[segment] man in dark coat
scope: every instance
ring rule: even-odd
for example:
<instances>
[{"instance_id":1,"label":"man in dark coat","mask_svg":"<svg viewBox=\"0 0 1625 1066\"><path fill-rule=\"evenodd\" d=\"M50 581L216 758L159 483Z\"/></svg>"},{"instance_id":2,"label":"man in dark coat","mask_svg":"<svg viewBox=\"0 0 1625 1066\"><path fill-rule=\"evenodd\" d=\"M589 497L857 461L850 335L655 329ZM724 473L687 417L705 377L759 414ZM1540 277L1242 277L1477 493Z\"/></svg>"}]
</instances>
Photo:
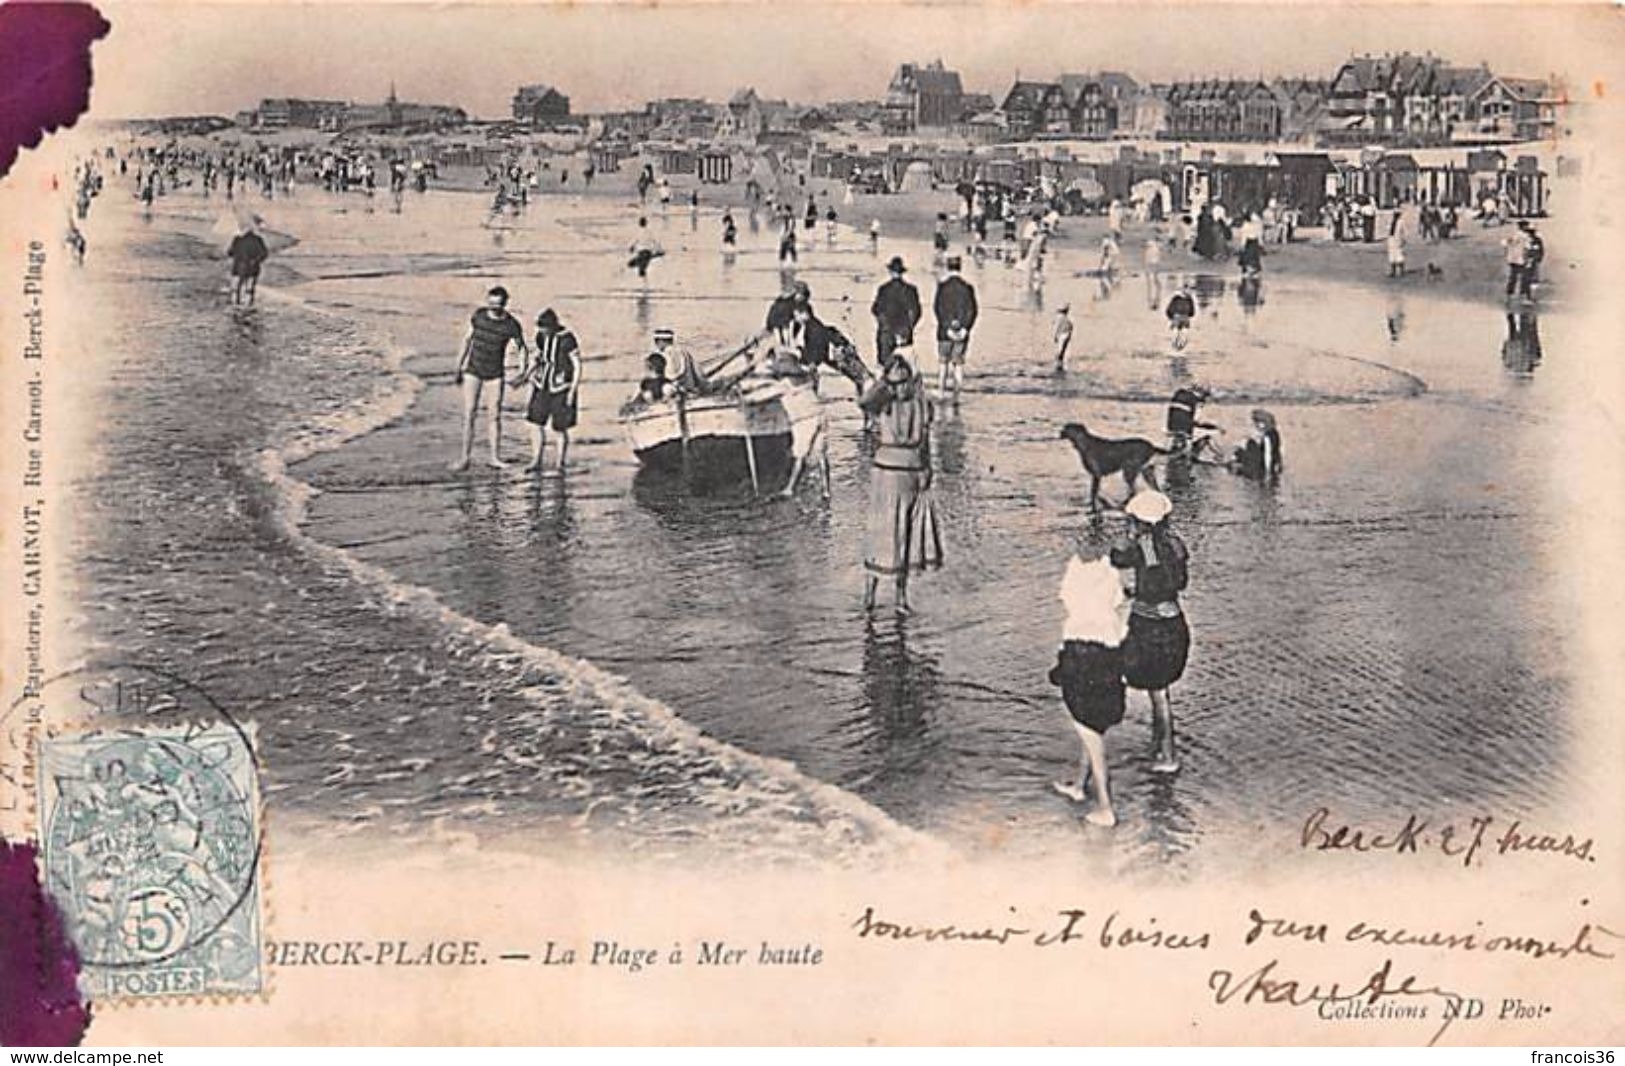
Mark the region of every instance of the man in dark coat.
<instances>
[{"instance_id":1,"label":"man in dark coat","mask_svg":"<svg viewBox=\"0 0 1625 1066\"><path fill-rule=\"evenodd\" d=\"M889 367L893 354L898 347L912 346L914 330L922 315L918 289L903 279L907 268L901 258L894 256L888 263L889 280L880 286L871 307L871 311L877 322L877 358L883 367Z\"/></svg>"},{"instance_id":2,"label":"man in dark coat","mask_svg":"<svg viewBox=\"0 0 1625 1066\"><path fill-rule=\"evenodd\" d=\"M253 306L258 279L262 265L269 256L268 247L250 222L231 242L227 254L231 262L231 271L234 281L232 300L233 306L243 302L246 293L246 304Z\"/></svg>"},{"instance_id":3,"label":"man in dark coat","mask_svg":"<svg viewBox=\"0 0 1625 1066\"><path fill-rule=\"evenodd\" d=\"M832 339L830 329L813 315L810 305L799 302L794 308L791 324L787 332L788 346L795 351L797 359L803 368L810 369L831 363L831 349Z\"/></svg>"},{"instance_id":4,"label":"man in dark coat","mask_svg":"<svg viewBox=\"0 0 1625 1066\"><path fill-rule=\"evenodd\" d=\"M971 330L977 320L978 306L974 287L961 276L962 261L957 255L946 260L947 276L938 284L934 300L939 361L939 392L945 396L951 371L954 384L954 400L956 404L963 384L963 371Z\"/></svg>"}]
</instances>

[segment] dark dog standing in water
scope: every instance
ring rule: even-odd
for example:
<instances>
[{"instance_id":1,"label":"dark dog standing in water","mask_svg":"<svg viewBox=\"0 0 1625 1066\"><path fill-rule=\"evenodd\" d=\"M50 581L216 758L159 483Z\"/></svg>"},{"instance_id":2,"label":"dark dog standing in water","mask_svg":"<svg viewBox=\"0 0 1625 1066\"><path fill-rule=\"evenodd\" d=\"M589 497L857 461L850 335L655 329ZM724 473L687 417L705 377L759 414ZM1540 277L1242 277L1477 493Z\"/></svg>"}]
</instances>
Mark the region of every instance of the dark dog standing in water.
<instances>
[{"instance_id":1,"label":"dark dog standing in water","mask_svg":"<svg viewBox=\"0 0 1625 1066\"><path fill-rule=\"evenodd\" d=\"M1142 475L1151 487L1159 488L1151 464L1156 457L1174 454L1142 438L1110 439L1093 436L1083 424L1069 423L1061 428L1059 436L1073 445L1091 479L1090 492L1090 508L1098 509L1100 480L1111 474L1121 472L1126 479L1131 497L1136 490L1138 480Z\"/></svg>"}]
</instances>

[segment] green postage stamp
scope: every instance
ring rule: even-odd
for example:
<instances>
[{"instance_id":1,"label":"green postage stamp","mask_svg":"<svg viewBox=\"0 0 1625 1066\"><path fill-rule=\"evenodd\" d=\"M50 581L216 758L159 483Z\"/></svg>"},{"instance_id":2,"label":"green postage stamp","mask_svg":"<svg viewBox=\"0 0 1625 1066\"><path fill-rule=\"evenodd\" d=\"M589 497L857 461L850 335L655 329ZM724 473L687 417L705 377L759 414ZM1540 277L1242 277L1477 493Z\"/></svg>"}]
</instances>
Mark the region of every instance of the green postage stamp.
<instances>
[{"instance_id":1,"label":"green postage stamp","mask_svg":"<svg viewBox=\"0 0 1625 1066\"><path fill-rule=\"evenodd\" d=\"M40 751L40 814L45 878L79 953L84 992L95 999L256 994L262 989L258 868L261 838L256 773L249 736L228 723L179 725L42 740Z\"/></svg>"}]
</instances>

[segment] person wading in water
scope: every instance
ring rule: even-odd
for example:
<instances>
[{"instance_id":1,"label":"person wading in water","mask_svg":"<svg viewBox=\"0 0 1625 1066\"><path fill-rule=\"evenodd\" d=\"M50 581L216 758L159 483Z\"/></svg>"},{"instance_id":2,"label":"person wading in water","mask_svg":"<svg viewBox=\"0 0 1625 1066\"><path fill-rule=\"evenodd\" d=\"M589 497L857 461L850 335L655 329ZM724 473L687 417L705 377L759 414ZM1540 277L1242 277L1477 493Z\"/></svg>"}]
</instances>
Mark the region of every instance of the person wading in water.
<instances>
[{"instance_id":1,"label":"person wading in water","mask_svg":"<svg viewBox=\"0 0 1625 1066\"><path fill-rule=\"evenodd\" d=\"M504 391L506 356L509 344L517 344L527 361L530 357L521 323L506 310L509 294L505 288L497 286L488 291L486 305L473 313L468 334L464 341L455 376L463 395L464 417L460 456L450 467L453 472L465 471L470 461L475 423L482 396L486 398L488 414L489 465L495 468L507 466L500 454L501 426L501 407Z\"/></svg>"},{"instance_id":2,"label":"person wading in water","mask_svg":"<svg viewBox=\"0 0 1625 1066\"><path fill-rule=\"evenodd\" d=\"M881 380L867 391L858 405L876 418L877 439L872 468L864 605L866 610L874 608L879 577L887 574L895 580L897 614L909 614L907 586L910 571L942 566L943 554L939 529L930 495L932 481L931 438L932 408L917 374L904 356L894 352Z\"/></svg>"},{"instance_id":3,"label":"person wading in water","mask_svg":"<svg viewBox=\"0 0 1625 1066\"><path fill-rule=\"evenodd\" d=\"M569 445L569 432L577 423L582 359L579 345L573 333L562 325L556 313L549 307L537 317L535 340L535 360L522 367L511 384L517 385L528 379L532 385L525 418L531 425L534 459L524 470L538 474L542 472L547 429L550 424L560 438L558 473L561 477L566 470Z\"/></svg>"},{"instance_id":4,"label":"person wading in water","mask_svg":"<svg viewBox=\"0 0 1625 1066\"><path fill-rule=\"evenodd\" d=\"M1182 540L1167 527L1172 504L1163 493L1145 488L1134 496L1124 508L1130 520L1129 540L1110 551L1111 565L1134 573L1134 591L1127 634L1122 647L1122 669L1127 686L1147 692L1153 707L1154 773L1171 774L1179 771L1173 716L1168 694L1169 687L1183 675L1190 648L1190 632L1179 602L1179 594L1188 584L1188 552Z\"/></svg>"}]
</instances>

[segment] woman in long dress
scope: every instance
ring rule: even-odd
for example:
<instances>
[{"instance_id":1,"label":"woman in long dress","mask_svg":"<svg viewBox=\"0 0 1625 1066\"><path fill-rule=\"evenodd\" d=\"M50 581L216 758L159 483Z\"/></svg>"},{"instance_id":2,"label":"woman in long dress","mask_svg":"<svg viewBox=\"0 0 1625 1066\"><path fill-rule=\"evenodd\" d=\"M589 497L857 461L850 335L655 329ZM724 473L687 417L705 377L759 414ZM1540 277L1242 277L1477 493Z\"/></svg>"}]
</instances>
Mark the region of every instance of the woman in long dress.
<instances>
[{"instance_id":1,"label":"woman in long dress","mask_svg":"<svg viewBox=\"0 0 1625 1066\"><path fill-rule=\"evenodd\" d=\"M1221 242L1218 222L1208 205L1203 203L1196 220L1196 235L1193 250L1200 257L1210 260L1217 258L1221 252Z\"/></svg>"},{"instance_id":2,"label":"woman in long dress","mask_svg":"<svg viewBox=\"0 0 1625 1066\"><path fill-rule=\"evenodd\" d=\"M930 492L932 477L930 430L933 411L920 380L907 358L896 356L884 375L859 401L860 407L876 421L877 441L873 459L864 608L874 608L879 577L887 574L895 580L897 613L908 614L907 585L910 572L940 566L943 560L941 540Z\"/></svg>"}]
</instances>

